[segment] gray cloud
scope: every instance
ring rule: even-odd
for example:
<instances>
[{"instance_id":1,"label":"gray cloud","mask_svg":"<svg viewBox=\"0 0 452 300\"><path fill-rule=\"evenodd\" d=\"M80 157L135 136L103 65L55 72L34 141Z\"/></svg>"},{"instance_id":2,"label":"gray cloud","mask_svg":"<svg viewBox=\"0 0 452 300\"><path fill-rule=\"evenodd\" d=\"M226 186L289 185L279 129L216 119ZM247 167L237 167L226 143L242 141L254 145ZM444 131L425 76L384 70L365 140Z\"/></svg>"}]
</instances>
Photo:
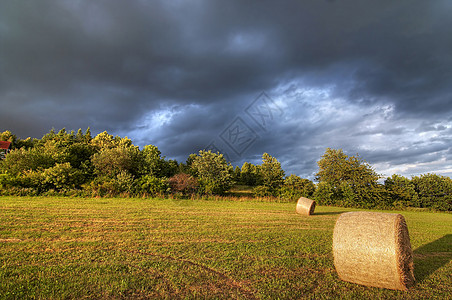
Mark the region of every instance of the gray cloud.
<instances>
[{"instance_id":1,"label":"gray cloud","mask_svg":"<svg viewBox=\"0 0 452 300\"><path fill-rule=\"evenodd\" d=\"M155 144L168 157L184 160L190 154L214 141L239 164L246 160L259 163L263 151L279 158L287 172L312 177L318 160L327 147L342 148L349 154L358 153L383 173L396 170L412 172L405 164L421 164L421 170L446 172L450 162L452 101L452 38L450 34L452 6L449 1L351 1L217 1L94 1L49 0L40 2L20 1L0 3L0 130L10 130L22 137L40 137L54 127L72 129L91 127L94 133L106 130L113 134L127 135L140 145ZM258 139L238 157L219 137L222 131L239 115L258 135ZM264 132L244 111L264 90L284 112ZM435 161L445 166L441 171Z\"/></svg>"}]
</instances>

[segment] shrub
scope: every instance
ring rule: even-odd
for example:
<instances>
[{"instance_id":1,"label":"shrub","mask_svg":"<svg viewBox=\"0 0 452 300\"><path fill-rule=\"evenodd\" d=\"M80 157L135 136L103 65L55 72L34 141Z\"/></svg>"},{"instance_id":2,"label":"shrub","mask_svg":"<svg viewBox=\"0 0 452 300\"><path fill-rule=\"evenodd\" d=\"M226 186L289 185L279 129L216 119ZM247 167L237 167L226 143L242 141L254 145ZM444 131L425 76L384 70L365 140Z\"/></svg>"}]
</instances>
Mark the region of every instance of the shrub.
<instances>
[{"instance_id":1,"label":"shrub","mask_svg":"<svg viewBox=\"0 0 452 300\"><path fill-rule=\"evenodd\" d=\"M135 181L132 175L128 173L123 171L113 177L103 176L96 177L95 179L88 184L84 185L85 191L89 193L93 196L101 196L99 197L108 196L116 196L121 194L125 195L129 195L134 192Z\"/></svg>"},{"instance_id":2,"label":"shrub","mask_svg":"<svg viewBox=\"0 0 452 300\"><path fill-rule=\"evenodd\" d=\"M188 195L193 194L197 192L199 187L199 183L197 179L185 173L179 173L169 178L168 182L172 193L180 193L183 195Z\"/></svg>"},{"instance_id":3,"label":"shrub","mask_svg":"<svg viewBox=\"0 0 452 300\"><path fill-rule=\"evenodd\" d=\"M258 186L253 189L253 195L256 197L268 197L273 196L273 192L275 192L269 186L261 185L262 186Z\"/></svg>"},{"instance_id":4,"label":"shrub","mask_svg":"<svg viewBox=\"0 0 452 300\"><path fill-rule=\"evenodd\" d=\"M136 176L139 169L139 165L140 153L137 147L131 147L119 146L121 147L110 148L106 148L97 153L92 156L91 160L95 168L96 173L101 176L105 175L109 176L113 178L123 172L127 172Z\"/></svg>"},{"instance_id":5,"label":"shrub","mask_svg":"<svg viewBox=\"0 0 452 300\"><path fill-rule=\"evenodd\" d=\"M319 182L313 195L313 197L318 204L321 205L332 205L336 203L336 199L334 197L334 190L332 186L332 185L327 182Z\"/></svg>"},{"instance_id":6,"label":"shrub","mask_svg":"<svg viewBox=\"0 0 452 300\"><path fill-rule=\"evenodd\" d=\"M399 208L407 207L412 206L416 203L418 203L418 196L415 189L415 186L412 181L405 177L394 174L386 179L384 183L384 186L387 192L391 202L394 207Z\"/></svg>"},{"instance_id":7,"label":"shrub","mask_svg":"<svg viewBox=\"0 0 452 300\"><path fill-rule=\"evenodd\" d=\"M147 175L142 177L139 181L139 188L140 192L151 195L152 196L162 195L166 193L167 192L169 188L168 179L166 178L159 178L151 175Z\"/></svg>"},{"instance_id":8,"label":"shrub","mask_svg":"<svg viewBox=\"0 0 452 300\"><path fill-rule=\"evenodd\" d=\"M201 191L206 194L216 194L223 195L232 185L232 177L233 169L231 165L227 163L227 162L223 155L218 153L213 153L210 151L200 151L198 156L194 157L191 167L198 178L201 187Z\"/></svg>"},{"instance_id":9,"label":"shrub","mask_svg":"<svg viewBox=\"0 0 452 300\"><path fill-rule=\"evenodd\" d=\"M439 210L448 211L452 211L452 179L448 177L443 176L434 174L425 174L413 178L412 181L418 194L418 200L414 205L422 208L427 207Z\"/></svg>"},{"instance_id":10,"label":"shrub","mask_svg":"<svg viewBox=\"0 0 452 300\"><path fill-rule=\"evenodd\" d=\"M45 185L46 185L48 189L54 189L58 191L79 188L83 180L83 177L81 171L71 167L70 163L57 164L53 167L49 168L43 171L41 176Z\"/></svg>"},{"instance_id":11,"label":"shrub","mask_svg":"<svg viewBox=\"0 0 452 300\"><path fill-rule=\"evenodd\" d=\"M283 186L281 189L280 195L282 198L286 198L291 200L296 201L301 197L310 198L315 190L315 185L311 181L307 179L303 179L298 176L292 174L285 178Z\"/></svg>"}]
</instances>

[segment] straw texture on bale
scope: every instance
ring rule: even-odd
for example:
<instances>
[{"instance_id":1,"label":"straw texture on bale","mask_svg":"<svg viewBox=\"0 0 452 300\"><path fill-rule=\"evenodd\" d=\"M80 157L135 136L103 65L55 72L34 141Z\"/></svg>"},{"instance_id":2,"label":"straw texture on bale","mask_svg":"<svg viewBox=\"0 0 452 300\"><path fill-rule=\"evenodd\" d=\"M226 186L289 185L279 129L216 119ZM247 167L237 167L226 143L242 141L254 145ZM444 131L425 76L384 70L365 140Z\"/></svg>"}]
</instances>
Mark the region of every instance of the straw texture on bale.
<instances>
[{"instance_id":1,"label":"straw texture on bale","mask_svg":"<svg viewBox=\"0 0 452 300\"><path fill-rule=\"evenodd\" d=\"M296 212L303 215L312 215L314 212L316 203L315 202L315 201L304 197L300 197L297 203L296 210Z\"/></svg>"},{"instance_id":2,"label":"straw texture on bale","mask_svg":"<svg viewBox=\"0 0 452 300\"><path fill-rule=\"evenodd\" d=\"M333 245L334 265L341 280L364 285L397 290L405 290L414 283L413 264L413 257L408 230L404 217L399 214L370 212L349 212L340 215L335 226L333 236Z\"/></svg>"}]
</instances>

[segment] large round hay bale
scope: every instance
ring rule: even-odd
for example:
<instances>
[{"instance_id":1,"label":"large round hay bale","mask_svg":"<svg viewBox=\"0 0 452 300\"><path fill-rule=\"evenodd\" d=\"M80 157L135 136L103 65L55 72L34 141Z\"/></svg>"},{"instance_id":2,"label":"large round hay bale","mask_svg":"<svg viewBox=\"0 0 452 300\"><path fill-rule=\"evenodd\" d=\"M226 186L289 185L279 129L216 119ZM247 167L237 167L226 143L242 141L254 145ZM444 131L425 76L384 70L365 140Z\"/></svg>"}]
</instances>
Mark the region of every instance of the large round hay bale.
<instances>
[{"instance_id":1,"label":"large round hay bale","mask_svg":"<svg viewBox=\"0 0 452 300\"><path fill-rule=\"evenodd\" d=\"M315 201L304 197L300 197L298 201L296 207L296 212L303 215L311 215L314 213L315 205L316 205Z\"/></svg>"},{"instance_id":2,"label":"large round hay bale","mask_svg":"<svg viewBox=\"0 0 452 300\"><path fill-rule=\"evenodd\" d=\"M399 214L370 212L348 212L340 215L335 226L333 236L333 246L334 264L338 274L342 280L369 286L400 290L405 290L414 283L413 264L413 257L408 230L404 217Z\"/></svg>"}]
</instances>

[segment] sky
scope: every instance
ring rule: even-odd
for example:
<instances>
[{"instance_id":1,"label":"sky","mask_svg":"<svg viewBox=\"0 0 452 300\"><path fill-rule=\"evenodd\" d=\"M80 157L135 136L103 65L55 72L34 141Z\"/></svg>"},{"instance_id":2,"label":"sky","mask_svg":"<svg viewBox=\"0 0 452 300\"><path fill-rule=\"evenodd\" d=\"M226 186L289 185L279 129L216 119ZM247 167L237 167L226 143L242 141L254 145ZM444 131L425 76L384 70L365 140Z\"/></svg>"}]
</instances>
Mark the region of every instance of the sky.
<instances>
[{"instance_id":1,"label":"sky","mask_svg":"<svg viewBox=\"0 0 452 300\"><path fill-rule=\"evenodd\" d=\"M358 155L383 176L400 175L409 177L429 173L452 176L452 17L452 0L423 1L311 0L298 1L200 0L185 1L55 0L31 1L0 1L0 131L9 130L21 138L40 138L52 129L84 130L89 126L93 135L104 131L131 139L137 146L156 145L166 158L185 162L189 154L205 149L222 152L234 166L249 162L260 164L265 151L278 159L286 173L312 179L318 170L317 162L328 148L341 149L348 155Z\"/></svg>"}]
</instances>

